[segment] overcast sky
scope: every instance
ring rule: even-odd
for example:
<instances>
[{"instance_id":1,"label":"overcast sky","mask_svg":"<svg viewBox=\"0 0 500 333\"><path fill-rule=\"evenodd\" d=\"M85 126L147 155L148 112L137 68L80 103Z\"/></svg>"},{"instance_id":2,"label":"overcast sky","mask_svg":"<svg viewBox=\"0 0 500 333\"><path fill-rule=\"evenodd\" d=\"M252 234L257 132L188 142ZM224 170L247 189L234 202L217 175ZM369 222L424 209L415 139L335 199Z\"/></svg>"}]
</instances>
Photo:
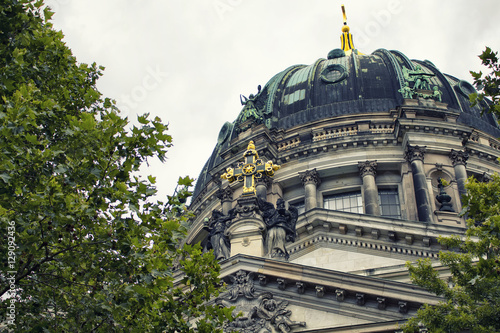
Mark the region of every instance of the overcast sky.
<instances>
[{"instance_id":1,"label":"overcast sky","mask_svg":"<svg viewBox=\"0 0 500 333\"><path fill-rule=\"evenodd\" d=\"M368 54L380 48L399 50L411 59L430 60L443 72L471 82L469 70L480 70L478 56L486 45L500 51L500 1L494 0L472 2L468 0L417 1L401 0L381 1L273 0L46 0L56 13L53 18L55 28L64 32L66 42L80 62L95 63L107 67L97 86L103 95L115 99L123 114L134 120L138 114L149 113L169 123L169 131L175 141L166 163L152 162L145 172L157 177L160 198L173 193L178 177L187 175L196 178L215 146L219 130L226 121L234 121L241 109L239 96L256 93L258 84L264 86L273 75L294 64L312 64L319 58L325 58L329 51L340 46L339 38L343 20L340 6L344 3L355 45L361 52Z\"/></svg>"}]
</instances>

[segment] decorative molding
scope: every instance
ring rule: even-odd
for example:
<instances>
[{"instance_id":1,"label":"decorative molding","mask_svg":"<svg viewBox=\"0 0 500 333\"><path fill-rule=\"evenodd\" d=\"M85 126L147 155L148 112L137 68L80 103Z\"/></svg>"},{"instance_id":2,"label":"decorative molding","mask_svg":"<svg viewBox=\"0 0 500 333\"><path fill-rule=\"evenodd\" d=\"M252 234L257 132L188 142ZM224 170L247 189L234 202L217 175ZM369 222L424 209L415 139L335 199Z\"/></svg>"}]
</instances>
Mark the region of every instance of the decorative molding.
<instances>
[{"instance_id":1,"label":"decorative molding","mask_svg":"<svg viewBox=\"0 0 500 333\"><path fill-rule=\"evenodd\" d=\"M367 310L371 312L371 316L389 317L397 316L402 319L406 317L406 313L414 313L424 303L434 305L443 300L441 298L429 293L423 289L410 284L334 271L330 274L324 275L323 269L313 267L303 270L305 266L268 260L244 255L239 255L234 258L242 265L254 273L254 280L258 277L259 271L265 271L260 274L266 276L267 286L259 288L259 292L254 299L249 299L240 294L235 302L223 301L223 305L236 307L235 312L242 312L244 317L265 298L272 296L281 300L286 299L296 306L306 306L317 305L320 310L328 311L337 302L346 302L348 307L356 311L352 306L361 302L359 306L366 306ZM285 271L287 276L286 283L290 286L304 287L304 294L293 296L294 289L277 290L278 283L283 282ZM222 272L226 271L236 275L234 263L225 262L222 266ZM372 287L367 290L360 282L367 279ZM249 318L257 319L255 314ZM228 281L227 275L224 279Z\"/></svg>"},{"instance_id":2,"label":"decorative molding","mask_svg":"<svg viewBox=\"0 0 500 333\"><path fill-rule=\"evenodd\" d=\"M298 326L306 327L306 323L293 321L290 319L292 312L286 309L289 303L285 300L280 301L274 298L273 292L266 292L256 295L253 282L254 272L247 272L240 270L233 275L228 276L231 280L232 284L224 295L216 299L216 303L225 307L235 307L235 311L243 313L243 316L224 327L224 332L242 332L246 333L267 332L290 332L293 327ZM305 288L303 283L297 282L297 287L303 290L298 292L304 294ZM259 281L264 276L259 275Z\"/></svg>"},{"instance_id":3,"label":"decorative molding","mask_svg":"<svg viewBox=\"0 0 500 333\"><path fill-rule=\"evenodd\" d=\"M339 127L328 129L321 129L313 132L313 142L315 142L335 138L339 138L341 137L357 135L358 133L358 129L357 125L351 125L347 126Z\"/></svg>"},{"instance_id":4,"label":"decorative molding","mask_svg":"<svg viewBox=\"0 0 500 333\"><path fill-rule=\"evenodd\" d=\"M303 282L296 282L297 292L300 294L304 294L305 290L305 286Z\"/></svg>"},{"instance_id":5,"label":"decorative molding","mask_svg":"<svg viewBox=\"0 0 500 333\"><path fill-rule=\"evenodd\" d=\"M391 246L373 242L366 239L360 240L350 240L339 237L319 235L311 239L306 240L299 244L297 244L288 251L292 255L310 246L310 245L322 242L334 244L338 246L353 246L372 250L398 254L408 256L413 256L425 258L437 259L439 256L439 250L434 251L430 249L425 250L414 248L415 244L409 245L405 243L403 244L391 245ZM425 247L430 247L432 243L431 238L425 236L421 244Z\"/></svg>"},{"instance_id":6,"label":"decorative molding","mask_svg":"<svg viewBox=\"0 0 500 333\"><path fill-rule=\"evenodd\" d=\"M335 296L337 301L344 301L346 293L346 291L342 289L336 289L335 292Z\"/></svg>"},{"instance_id":7,"label":"decorative molding","mask_svg":"<svg viewBox=\"0 0 500 333\"><path fill-rule=\"evenodd\" d=\"M259 283L262 287L263 286L267 285L267 279L266 275L260 274L259 276L258 274Z\"/></svg>"},{"instance_id":8,"label":"decorative molding","mask_svg":"<svg viewBox=\"0 0 500 333\"><path fill-rule=\"evenodd\" d=\"M273 179L269 177L265 176L264 177L256 178L255 182L256 184L256 186L260 185L264 185L268 190L271 187L273 183Z\"/></svg>"},{"instance_id":9,"label":"decorative molding","mask_svg":"<svg viewBox=\"0 0 500 333\"><path fill-rule=\"evenodd\" d=\"M277 281L278 285L278 289L283 290L287 289L286 288L286 283L287 283L286 279L282 278L278 278Z\"/></svg>"},{"instance_id":10,"label":"decorative molding","mask_svg":"<svg viewBox=\"0 0 500 333\"><path fill-rule=\"evenodd\" d=\"M227 294L226 299L230 301L235 301L238 297L243 296L248 299L252 299L256 298L254 286L253 277L254 273L252 271L247 274L244 270L240 270L234 275L228 275L231 280L232 284L229 288Z\"/></svg>"},{"instance_id":11,"label":"decorative molding","mask_svg":"<svg viewBox=\"0 0 500 333\"><path fill-rule=\"evenodd\" d=\"M387 305L386 298L384 297L377 297L378 309L383 310L385 310Z\"/></svg>"},{"instance_id":12,"label":"decorative molding","mask_svg":"<svg viewBox=\"0 0 500 333\"><path fill-rule=\"evenodd\" d=\"M408 313L408 303L405 301L399 301L398 304L399 308L399 312L404 314Z\"/></svg>"},{"instance_id":13,"label":"decorative molding","mask_svg":"<svg viewBox=\"0 0 500 333\"><path fill-rule=\"evenodd\" d=\"M277 148L279 152L294 148L300 145L300 137L297 136L297 137L284 141L281 142L277 144Z\"/></svg>"},{"instance_id":14,"label":"decorative molding","mask_svg":"<svg viewBox=\"0 0 500 333\"><path fill-rule=\"evenodd\" d=\"M467 152L463 151L459 151L452 149L449 156L452 161L453 166L459 165L463 165L465 166L467 165L467 161L469 157L469 155Z\"/></svg>"},{"instance_id":15,"label":"decorative molding","mask_svg":"<svg viewBox=\"0 0 500 333\"><path fill-rule=\"evenodd\" d=\"M365 298L365 294L363 293L356 293L356 304L359 305L364 305L366 300Z\"/></svg>"},{"instance_id":16,"label":"decorative molding","mask_svg":"<svg viewBox=\"0 0 500 333\"><path fill-rule=\"evenodd\" d=\"M361 178L362 178L368 175L374 176L376 175L377 165L377 161L368 161L368 160L364 162L358 162L358 167L360 174Z\"/></svg>"},{"instance_id":17,"label":"decorative molding","mask_svg":"<svg viewBox=\"0 0 500 333\"><path fill-rule=\"evenodd\" d=\"M325 297L324 296L325 292L325 288L324 286L316 285L315 288L316 292L316 296L319 298Z\"/></svg>"},{"instance_id":18,"label":"decorative molding","mask_svg":"<svg viewBox=\"0 0 500 333\"><path fill-rule=\"evenodd\" d=\"M233 199L233 190L228 186L223 189L219 189L216 193L217 198L222 202L232 201Z\"/></svg>"},{"instance_id":19,"label":"decorative molding","mask_svg":"<svg viewBox=\"0 0 500 333\"><path fill-rule=\"evenodd\" d=\"M257 203L257 199L254 197L243 197L237 200L237 206L233 209L235 209L235 213L239 215L240 218L245 218L256 217L257 213L260 213L259 208Z\"/></svg>"},{"instance_id":20,"label":"decorative molding","mask_svg":"<svg viewBox=\"0 0 500 333\"><path fill-rule=\"evenodd\" d=\"M416 160L424 161L424 157L426 150L426 146L421 146L415 145L417 146L412 146L408 143L406 148L405 155L405 159L410 163Z\"/></svg>"},{"instance_id":21,"label":"decorative molding","mask_svg":"<svg viewBox=\"0 0 500 333\"><path fill-rule=\"evenodd\" d=\"M299 172L299 176L303 185L310 184L314 184L318 187L321 183L321 180L319 176L319 174L316 169L311 169L313 170L307 170L304 172Z\"/></svg>"}]
</instances>

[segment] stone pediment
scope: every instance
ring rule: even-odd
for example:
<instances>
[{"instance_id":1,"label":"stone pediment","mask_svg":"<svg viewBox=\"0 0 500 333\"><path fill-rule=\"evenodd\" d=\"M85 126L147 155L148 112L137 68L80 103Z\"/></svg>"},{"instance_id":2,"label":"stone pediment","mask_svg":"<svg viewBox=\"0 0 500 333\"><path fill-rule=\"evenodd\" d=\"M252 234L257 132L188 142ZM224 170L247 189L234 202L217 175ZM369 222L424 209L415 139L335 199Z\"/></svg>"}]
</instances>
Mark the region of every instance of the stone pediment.
<instances>
[{"instance_id":1,"label":"stone pediment","mask_svg":"<svg viewBox=\"0 0 500 333\"><path fill-rule=\"evenodd\" d=\"M221 263L221 275L228 285L228 291L218 299L219 304L236 307L235 311L244 313L240 320L228 331L260 332L257 328L268 329L261 332L280 332L279 327L271 322L277 318L276 309L280 308L285 325L294 332L322 330L327 333L330 328L336 331L354 332L356 327L385 327L394 330L401 323L415 314L422 304L437 304L441 299L414 285L365 276L362 276L286 262L243 255L238 255ZM267 306L273 311L259 311ZM336 330L345 326L350 328L343 330Z\"/></svg>"}]
</instances>

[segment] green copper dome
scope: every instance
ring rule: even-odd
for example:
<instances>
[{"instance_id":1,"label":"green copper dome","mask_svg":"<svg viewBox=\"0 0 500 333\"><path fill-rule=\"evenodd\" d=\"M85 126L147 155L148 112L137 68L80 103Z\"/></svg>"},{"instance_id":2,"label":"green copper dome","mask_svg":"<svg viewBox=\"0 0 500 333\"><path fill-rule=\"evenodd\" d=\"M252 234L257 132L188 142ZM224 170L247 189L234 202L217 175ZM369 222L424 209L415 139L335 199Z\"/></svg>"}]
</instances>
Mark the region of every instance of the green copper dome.
<instances>
[{"instance_id":1,"label":"green copper dome","mask_svg":"<svg viewBox=\"0 0 500 333\"><path fill-rule=\"evenodd\" d=\"M327 59L322 58L310 65L297 65L289 67L272 77L258 93L242 100L243 108L234 122L225 124L219 136L218 144L198 180L195 192L195 196L211 178L209 171L221 163L220 153L230 147L230 141L253 126L264 123L269 129L285 130L322 120L351 115L366 115L368 120L371 114L384 113L395 110L409 99L420 100L429 104L431 109L434 102L435 112L440 113L444 109L458 116L457 122L485 132L496 137L500 137L500 130L494 116L490 114L481 115L482 105L470 106L468 95L476 91L470 83L440 72L430 61L411 60L399 51L389 51L381 48L368 55L359 54L356 50L345 52L339 48L329 52Z\"/></svg>"}]
</instances>

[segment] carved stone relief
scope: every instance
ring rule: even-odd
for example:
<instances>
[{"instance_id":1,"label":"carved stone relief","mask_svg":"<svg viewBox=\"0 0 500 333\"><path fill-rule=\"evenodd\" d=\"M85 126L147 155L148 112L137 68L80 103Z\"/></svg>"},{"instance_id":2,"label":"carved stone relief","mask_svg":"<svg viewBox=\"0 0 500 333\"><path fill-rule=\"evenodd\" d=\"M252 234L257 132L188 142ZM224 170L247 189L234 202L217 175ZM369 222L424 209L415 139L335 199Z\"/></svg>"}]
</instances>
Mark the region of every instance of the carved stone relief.
<instances>
[{"instance_id":1,"label":"carved stone relief","mask_svg":"<svg viewBox=\"0 0 500 333\"><path fill-rule=\"evenodd\" d=\"M287 309L288 301L275 299L273 293L265 292L256 296L253 283L254 272L247 273L241 269L236 274L229 277L232 283L227 292L215 301L220 305L230 307L235 306L235 313L240 313L244 314L223 328L225 332L258 333L280 333L291 332L294 327L300 326L305 327L306 323L291 320L292 312ZM259 281L265 280L265 276L259 276Z\"/></svg>"}]
</instances>

